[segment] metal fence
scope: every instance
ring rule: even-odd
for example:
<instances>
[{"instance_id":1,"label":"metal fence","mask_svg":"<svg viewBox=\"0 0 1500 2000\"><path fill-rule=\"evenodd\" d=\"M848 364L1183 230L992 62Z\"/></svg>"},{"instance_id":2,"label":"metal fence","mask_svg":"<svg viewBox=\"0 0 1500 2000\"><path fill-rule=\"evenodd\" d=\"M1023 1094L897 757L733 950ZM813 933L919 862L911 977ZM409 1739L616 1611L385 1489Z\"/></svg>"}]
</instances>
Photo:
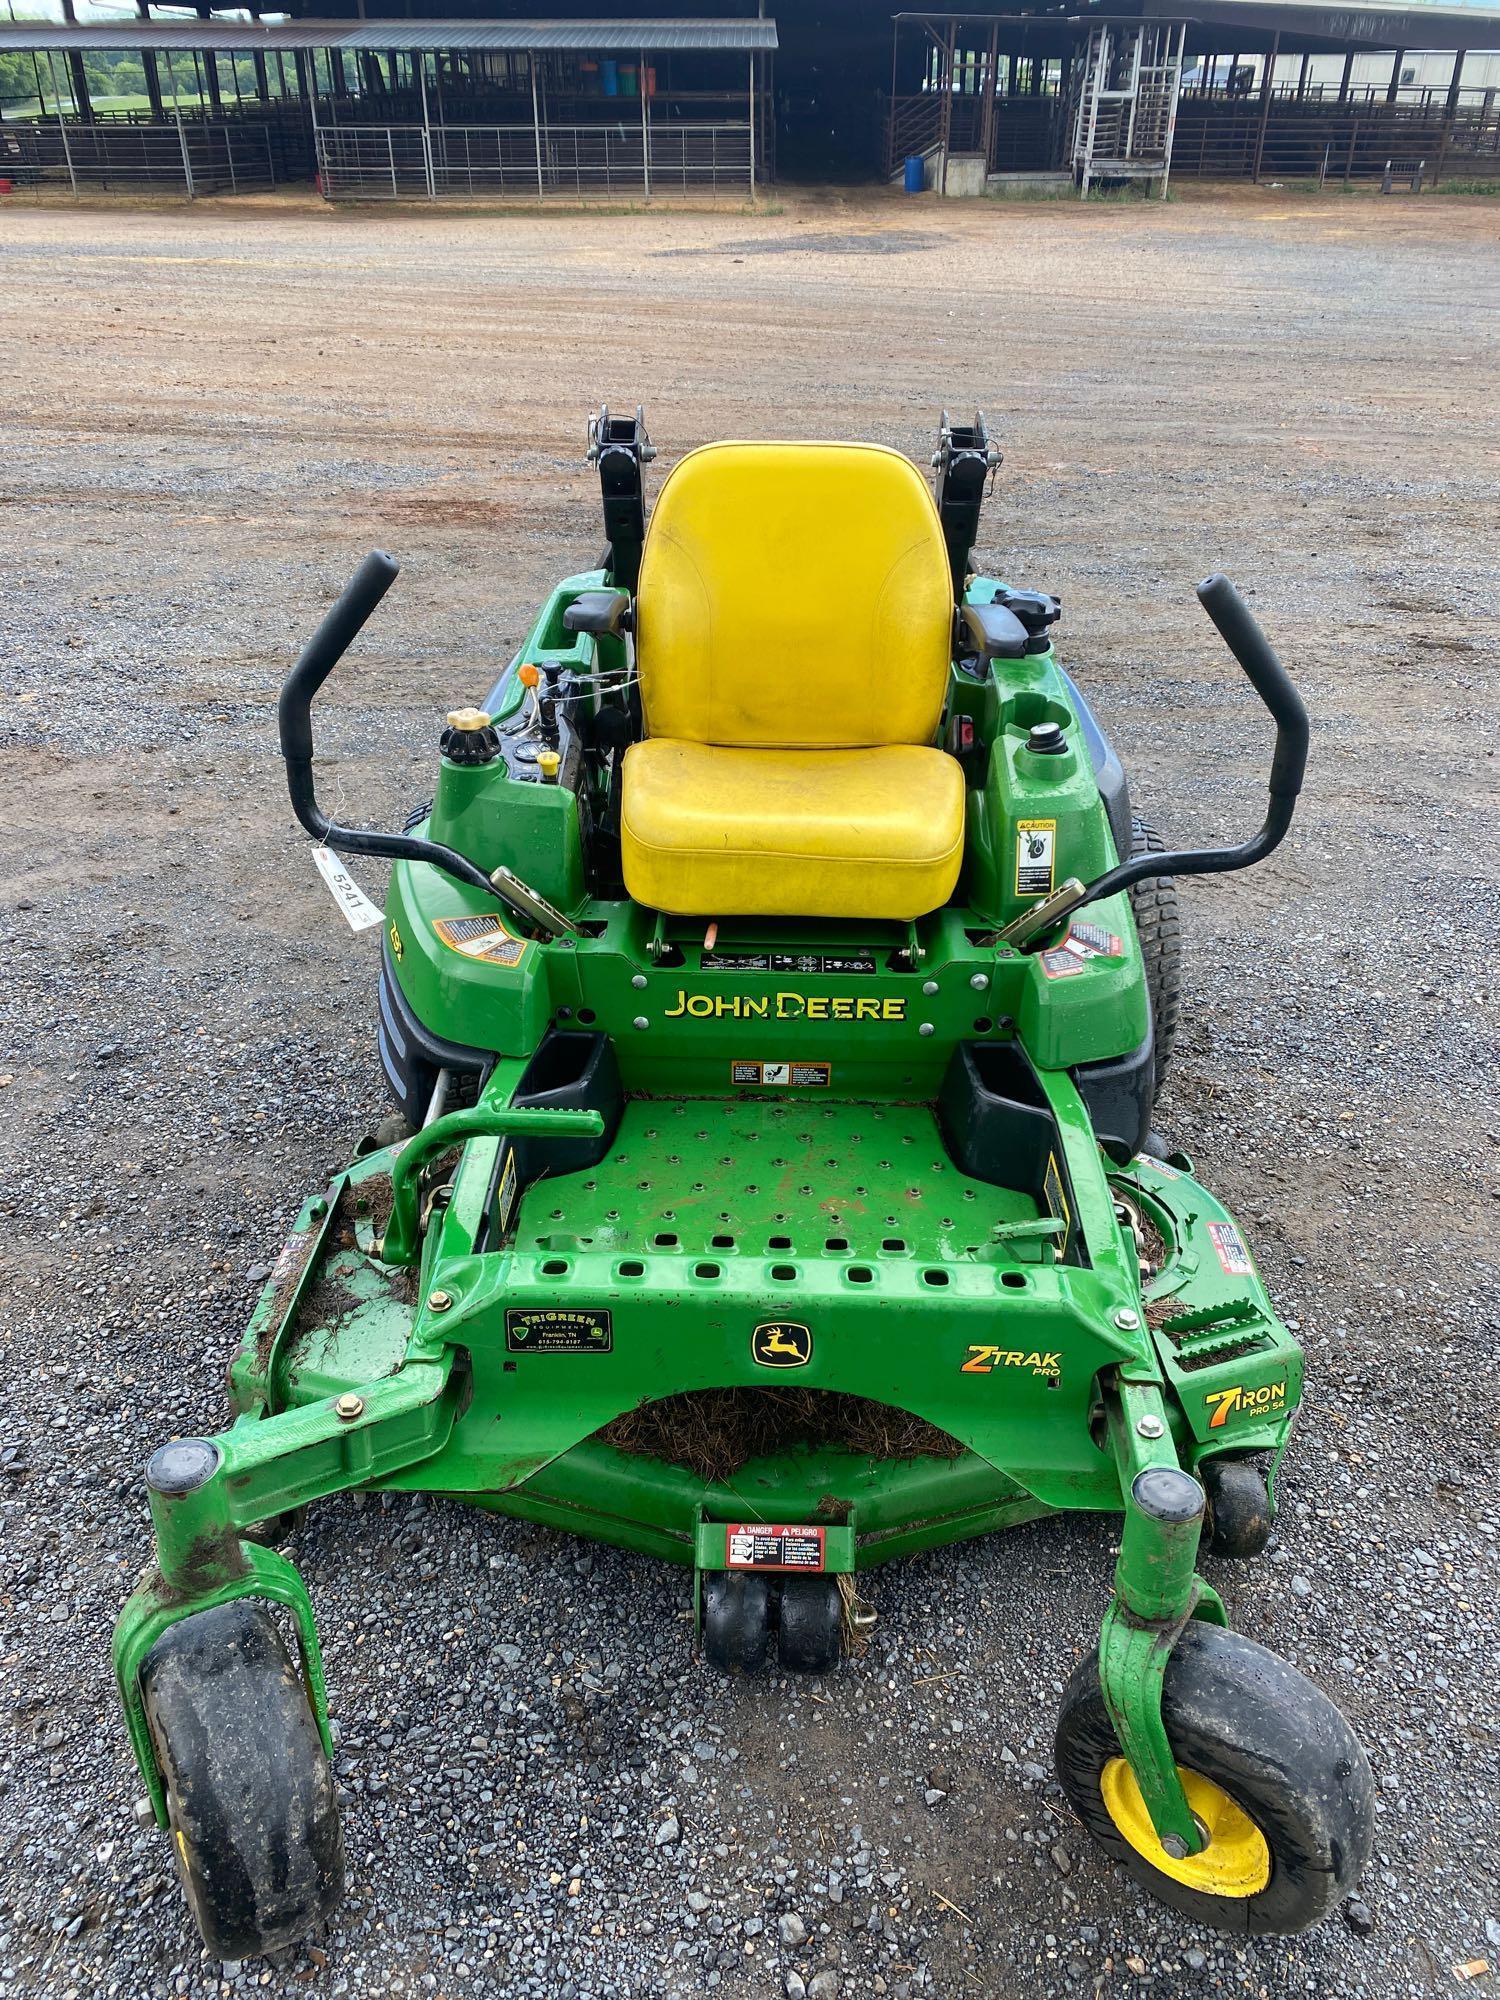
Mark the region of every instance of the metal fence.
<instances>
[{"instance_id":1,"label":"metal fence","mask_svg":"<svg viewBox=\"0 0 1500 2000\"><path fill-rule=\"evenodd\" d=\"M482 199L581 202L625 199L748 198L752 188L752 153L749 123L664 123L645 129L633 123L534 127L530 125L321 125L316 136L321 193L330 201Z\"/></svg>"},{"instance_id":2,"label":"metal fence","mask_svg":"<svg viewBox=\"0 0 1500 2000\"><path fill-rule=\"evenodd\" d=\"M277 184L271 139L265 126L236 121L219 123L175 119L160 121L89 123L78 121L8 123L0 127L0 173L21 188L70 187L75 195L84 192L154 192L183 195L188 199L213 194L265 191Z\"/></svg>"}]
</instances>

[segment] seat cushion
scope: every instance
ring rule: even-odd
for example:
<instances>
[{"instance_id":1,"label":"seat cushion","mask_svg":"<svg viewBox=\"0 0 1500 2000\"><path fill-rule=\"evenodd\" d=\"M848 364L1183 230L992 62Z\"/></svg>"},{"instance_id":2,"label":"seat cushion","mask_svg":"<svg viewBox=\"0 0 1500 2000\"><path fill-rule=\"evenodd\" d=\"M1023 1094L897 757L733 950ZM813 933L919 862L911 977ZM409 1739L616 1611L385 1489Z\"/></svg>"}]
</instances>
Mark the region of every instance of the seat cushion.
<instances>
[{"instance_id":1,"label":"seat cushion","mask_svg":"<svg viewBox=\"0 0 1500 2000\"><path fill-rule=\"evenodd\" d=\"M959 763L937 748L906 744L842 750L781 750L722 747L656 737L632 745L623 764L622 865L628 894L640 904L680 915L912 919L946 903L958 879L963 850L965 787Z\"/></svg>"}]
</instances>

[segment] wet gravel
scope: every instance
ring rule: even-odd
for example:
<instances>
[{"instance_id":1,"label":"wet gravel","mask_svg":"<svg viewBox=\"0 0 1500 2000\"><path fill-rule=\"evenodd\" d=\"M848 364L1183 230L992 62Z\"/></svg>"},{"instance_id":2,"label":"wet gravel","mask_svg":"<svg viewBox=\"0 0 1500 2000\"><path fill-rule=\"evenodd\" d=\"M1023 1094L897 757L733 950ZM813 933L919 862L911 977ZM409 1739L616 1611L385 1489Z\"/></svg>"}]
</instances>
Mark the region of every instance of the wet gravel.
<instances>
[{"instance_id":1,"label":"wet gravel","mask_svg":"<svg viewBox=\"0 0 1500 2000\"><path fill-rule=\"evenodd\" d=\"M0 429L0 950L0 1262L0 1651L14 1723L0 1743L0 1995L286 1994L892 1996L1233 1993L1404 1996L1457 1990L1453 1967L1499 1956L1494 1362L1500 1117L1495 1108L1495 566L1493 350L1475 303L1496 294L1492 207L1240 196L1148 211L964 211L811 199L772 217L519 221L331 215L290 203L169 213L8 211L0 251L9 406ZM352 1893L327 1937L273 1967L205 1960L139 1796L108 1682L108 1631L147 1551L139 1466L155 1441L221 1420L223 1368L293 1213L382 1110L372 1048L373 940L350 936L318 883L280 795L270 704L289 654L372 541L401 553L407 572L321 711L319 785L345 811L393 820L422 790L437 713L485 690L548 580L598 545L580 418L597 395L646 403L666 457L710 434L876 435L923 457L937 404L983 401L1008 445L985 560L1065 598L1064 647L1125 753L1139 799L1176 834L1230 838L1260 810L1265 735L1190 599L1192 577L1220 565L1243 581L1306 690L1318 724L1309 794L1288 846L1259 874L1186 887L1189 997L1164 1124L1236 1210L1308 1355L1308 1396L1268 1560L1215 1570L1237 1627L1283 1651L1345 1707L1370 1752L1380 1798L1375 1857L1359 1898L1310 1937L1243 1942L1196 1931L1105 1866L1049 1777L1056 1697L1103 1613L1113 1550L1108 1521L1043 1523L875 1576L880 1619L869 1655L828 1682L725 1685L692 1660L684 1580L659 1565L441 1503L343 1499L315 1510L294 1545L319 1615L337 1724Z\"/></svg>"}]
</instances>

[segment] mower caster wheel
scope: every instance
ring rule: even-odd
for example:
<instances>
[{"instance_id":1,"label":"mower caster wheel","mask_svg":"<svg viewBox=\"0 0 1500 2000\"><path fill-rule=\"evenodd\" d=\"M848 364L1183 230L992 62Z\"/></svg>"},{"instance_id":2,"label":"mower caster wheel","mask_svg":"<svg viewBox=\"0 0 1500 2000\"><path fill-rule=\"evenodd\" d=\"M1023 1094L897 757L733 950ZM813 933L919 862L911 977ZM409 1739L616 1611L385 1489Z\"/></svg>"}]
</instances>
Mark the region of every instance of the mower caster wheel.
<instances>
[{"instance_id":1,"label":"mower caster wheel","mask_svg":"<svg viewBox=\"0 0 1500 2000\"><path fill-rule=\"evenodd\" d=\"M288 1947L328 1918L344 1892L344 1862L334 1781L306 1695L271 1616L262 1605L238 1600L190 1616L169 1628L148 1654L141 1676L147 1723L165 1787L174 1855L188 1903L208 1950L219 1959L243 1959Z\"/></svg>"},{"instance_id":2,"label":"mower caster wheel","mask_svg":"<svg viewBox=\"0 0 1500 2000\"><path fill-rule=\"evenodd\" d=\"M836 1576L788 1576L782 1588L778 1632L779 1662L784 1670L805 1673L828 1673L838 1667L845 1653L844 1602Z\"/></svg>"},{"instance_id":3,"label":"mower caster wheel","mask_svg":"<svg viewBox=\"0 0 1500 2000\"><path fill-rule=\"evenodd\" d=\"M1213 1556L1235 1559L1249 1559L1264 1552L1271 1531L1272 1516L1267 1483L1258 1468L1248 1459L1215 1458L1206 1461L1198 1468L1206 1494L1204 1546Z\"/></svg>"},{"instance_id":4,"label":"mower caster wheel","mask_svg":"<svg viewBox=\"0 0 1500 2000\"><path fill-rule=\"evenodd\" d=\"M1160 1845L1103 1700L1096 1655L1079 1664L1064 1691L1056 1741L1057 1776L1085 1827L1140 1884L1193 1920L1226 1932L1256 1935L1294 1933L1307 1929L1356 1888L1371 1847L1374 1821L1373 1784L1365 1755L1339 1708L1289 1664L1243 1636L1191 1619L1167 1660L1161 1714L1190 1806L1209 1839L1200 1853L1176 1858Z\"/></svg>"},{"instance_id":5,"label":"mower caster wheel","mask_svg":"<svg viewBox=\"0 0 1500 2000\"><path fill-rule=\"evenodd\" d=\"M756 1673L765 1669L770 1643L770 1586L767 1577L741 1571L713 1571L703 1575L701 1607L702 1652L706 1660L723 1672L739 1675Z\"/></svg>"}]
</instances>

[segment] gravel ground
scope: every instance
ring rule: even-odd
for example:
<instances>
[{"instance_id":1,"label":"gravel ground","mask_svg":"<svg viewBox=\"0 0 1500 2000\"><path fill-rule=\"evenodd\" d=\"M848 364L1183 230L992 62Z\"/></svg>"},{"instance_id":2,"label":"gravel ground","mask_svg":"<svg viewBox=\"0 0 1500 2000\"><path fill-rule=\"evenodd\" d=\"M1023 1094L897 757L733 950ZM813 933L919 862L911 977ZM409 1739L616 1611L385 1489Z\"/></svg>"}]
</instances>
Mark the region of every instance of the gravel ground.
<instances>
[{"instance_id":1,"label":"gravel ground","mask_svg":"<svg viewBox=\"0 0 1500 2000\"><path fill-rule=\"evenodd\" d=\"M1453 1991L1456 1964L1500 1955L1496 1861L1496 1434L1495 804L1494 208L1475 201L1308 198L1247 190L1146 207L989 209L811 196L765 216L506 219L328 212L296 201L155 211L7 210L0 247L7 410L0 424L0 766L9 832L0 861L0 1153L4 1160L3 1630L14 1727L0 1754L0 1991L6 1995L323 1994L1018 1996L1128 1991L1401 1996ZM599 545L581 421L596 398L645 401L664 459L711 435L873 436L925 457L940 403L985 405L1007 447L986 563L1063 595L1065 651L1116 735L1141 800L1180 836L1228 838L1259 816L1267 734L1190 596L1193 578L1221 566L1244 585L1304 686L1317 726L1309 794L1289 844L1258 874L1188 885L1188 1013L1163 1123L1240 1215L1309 1358L1309 1397L1269 1561L1216 1574L1237 1625L1286 1653L1347 1708L1375 1765L1381 1817L1363 1898L1309 1937L1244 1943L1195 1932L1093 1853L1048 1774L1056 1695L1098 1628L1112 1556L1107 1521L1043 1524L881 1574L872 1652L828 1684L725 1686L691 1660L683 1580L660 1566L442 1504L333 1502L314 1512L295 1550L319 1611L338 1726L352 1892L329 1937L278 1967L207 1962L174 1888L166 1840L134 1823L135 1778L107 1679L109 1626L148 1551L139 1466L155 1441L221 1420L221 1371L292 1213L382 1110L372 1047L374 945L349 934L316 878L282 796L270 707L290 653L371 543L398 551L406 573L321 709L324 796L378 820L421 794L440 710L484 691L548 580Z\"/></svg>"}]
</instances>

